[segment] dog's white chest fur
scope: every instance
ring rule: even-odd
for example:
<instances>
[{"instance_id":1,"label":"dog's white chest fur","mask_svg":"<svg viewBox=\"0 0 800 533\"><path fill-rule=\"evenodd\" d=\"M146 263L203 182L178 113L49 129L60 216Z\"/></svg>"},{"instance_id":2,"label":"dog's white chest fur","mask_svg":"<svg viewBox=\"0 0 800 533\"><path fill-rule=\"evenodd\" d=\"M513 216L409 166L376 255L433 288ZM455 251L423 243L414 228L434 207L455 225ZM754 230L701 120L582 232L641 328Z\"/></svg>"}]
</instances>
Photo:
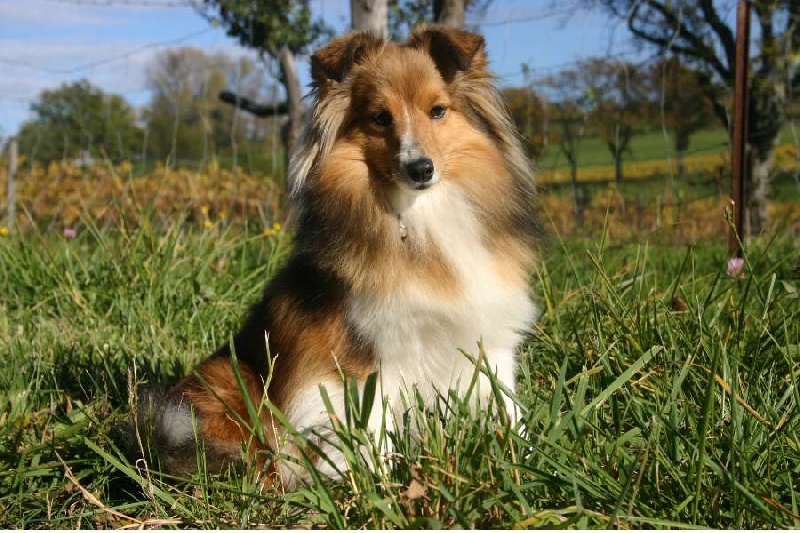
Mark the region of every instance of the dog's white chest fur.
<instances>
[{"instance_id":1,"label":"dog's white chest fur","mask_svg":"<svg viewBox=\"0 0 800 533\"><path fill-rule=\"evenodd\" d=\"M466 388L472 379L475 367L458 349L478 357L478 342L482 343L490 367L505 385L513 389L515 366L514 350L537 312L528 295L527 288L502 277L496 266L499 258L492 257L482 242L482 230L468 203L455 187L442 183L403 206L404 197L398 200L410 239L429 239L456 274L458 289L456 298L444 298L430 290L430 285L411 278L406 284L401 280L389 295L353 294L348 303L348 320L373 347L378 361L383 391L395 404L404 388L414 385L429 399L436 391L445 392L451 387Z\"/></svg>"}]
</instances>

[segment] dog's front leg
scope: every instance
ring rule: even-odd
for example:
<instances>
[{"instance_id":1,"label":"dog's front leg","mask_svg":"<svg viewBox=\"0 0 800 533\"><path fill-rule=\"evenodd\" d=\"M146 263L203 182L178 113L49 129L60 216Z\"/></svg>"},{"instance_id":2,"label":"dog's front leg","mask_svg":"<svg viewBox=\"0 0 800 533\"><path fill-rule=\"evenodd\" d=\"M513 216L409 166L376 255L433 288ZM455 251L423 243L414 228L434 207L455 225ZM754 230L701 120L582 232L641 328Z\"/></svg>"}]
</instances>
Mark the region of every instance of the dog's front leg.
<instances>
[{"instance_id":1,"label":"dog's front leg","mask_svg":"<svg viewBox=\"0 0 800 533\"><path fill-rule=\"evenodd\" d=\"M501 391L504 407L509 417L512 428L517 428L522 414L519 406L516 401L512 398L511 394L516 394L516 366L515 356L513 350L502 349L489 351L487 355L488 364L488 368L493 374L498 383L503 385L507 391ZM487 382L487 389L485 394L491 393L491 388ZM521 432L523 428L519 428Z\"/></svg>"}]
</instances>

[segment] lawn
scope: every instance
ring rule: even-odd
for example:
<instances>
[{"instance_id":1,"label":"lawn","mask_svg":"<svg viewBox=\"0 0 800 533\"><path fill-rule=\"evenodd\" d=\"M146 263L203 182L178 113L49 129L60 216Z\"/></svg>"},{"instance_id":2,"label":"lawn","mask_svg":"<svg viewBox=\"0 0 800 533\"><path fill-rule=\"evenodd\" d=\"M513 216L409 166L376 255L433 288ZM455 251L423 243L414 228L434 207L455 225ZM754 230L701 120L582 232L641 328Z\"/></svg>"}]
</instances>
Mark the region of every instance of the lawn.
<instances>
[{"instance_id":1,"label":"lawn","mask_svg":"<svg viewBox=\"0 0 800 533\"><path fill-rule=\"evenodd\" d=\"M260 491L250 471L215 477L200 474L189 480L171 479L127 462L114 444L117 429L127 418L132 383L172 383L230 335L264 283L285 258L290 239L285 233L270 236L218 224L208 231L178 222L167 228L121 225L101 231L86 227L72 240L55 234L0 237L0 362L6 370L0 376L0 525L9 528L181 527L234 528L308 526L344 528L449 527L619 527L800 528L800 343L800 280L796 278L797 249L789 234L747 245L747 264L740 278L725 275L726 252L723 241L689 246L619 245L602 240L562 242L553 234L531 281L544 314L521 349L519 398L526 430L521 432L501 421L471 414L456 397L411 415L425 430L421 443L394 434L395 453L386 472L372 472L354 451L365 435L356 415L351 428L338 428L353 470L343 483L317 483L294 492Z\"/></svg>"},{"instance_id":2,"label":"lawn","mask_svg":"<svg viewBox=\"0 0 800 533\"><path fill-rule=\"evenodd\" d=\"M636 134L632 137L629 150L623 157L625 162L660 160L676 157L673 140L670 133L660 130L655 130ZM720 128L699 130L692 137L686 156L715 154L730 151L729 141L725 130ZM588 136L582 141L578 154L578 167L583 168L613 165L614 160L606 145L599 136ZM541 169L567 168L567 162L557 145L553 145L539 158L538 164ZM795 145L797 142L791 126L787 126L780 133L778 145L790 144ZM613 179L613 172L608 178Z\"/></svg>"}]
</instances>

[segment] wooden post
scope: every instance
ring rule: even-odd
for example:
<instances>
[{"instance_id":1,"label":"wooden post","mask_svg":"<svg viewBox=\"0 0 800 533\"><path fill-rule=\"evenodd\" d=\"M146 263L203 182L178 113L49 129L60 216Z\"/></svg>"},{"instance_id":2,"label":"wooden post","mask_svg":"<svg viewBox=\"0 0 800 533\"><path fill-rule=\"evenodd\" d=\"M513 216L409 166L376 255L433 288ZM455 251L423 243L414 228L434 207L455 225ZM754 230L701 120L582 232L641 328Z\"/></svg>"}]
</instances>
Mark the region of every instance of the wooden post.
<instances>
[{"instance_id":1,"label":"wooden post","mask_svg":"<svg viewBox=\"0 0 800 533\"><path fill-rule=\"evenodd\" d=\"M7 228L9 232L14 232L16 217L16 195L15 180L17 169L17 159L18 151L16 138L13 137L8 140L8 165L7 188Z\"/></svg>"},{"instance_id":2,"label":"wooden post","mask_svg":"<svg viewBox=\"0 0 800 533\"><path fill-rule=\"evenodd\" d=\"M738 0L737 23L735 67L733 139L732 160L732 198L734 205L734 224L730 231L729 238L729 252L732 257L741 257L743 252L739 243L744 241L745 233L745 213L746 209L745 180L748 171L747 142L747 130L748 86L747 82L750 35L751 6L749 0Z\"/></svg>"}]
</instances>

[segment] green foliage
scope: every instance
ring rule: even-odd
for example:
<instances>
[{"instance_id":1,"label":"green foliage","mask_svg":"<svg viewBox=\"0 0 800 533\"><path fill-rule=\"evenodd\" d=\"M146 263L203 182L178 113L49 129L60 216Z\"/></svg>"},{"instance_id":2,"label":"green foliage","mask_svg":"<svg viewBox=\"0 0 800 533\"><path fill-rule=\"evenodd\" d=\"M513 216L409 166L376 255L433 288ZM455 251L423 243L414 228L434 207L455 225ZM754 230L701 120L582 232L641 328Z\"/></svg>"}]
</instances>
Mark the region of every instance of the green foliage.
<instances>
[{"instance_id":1,"label":"green foliage","mask_svg":"<svg viewBox=\"0 0 800 533\"><path fill-rule=\"evenodd\" d=\"M405 39L414 27L426 23L430 23L434 21L433 2L424 0L388 0L388 19L390 35L395 40L399 41Z\"/></svg>"},{"instance_id":2,"label":"green foliage","mask_svg":"<svg viewBox=\"0 0 800 533\"><path fill-rule=\"evenodd\" d=\"M29 161L47 162L53 160L75 158L84 152L95 158L108 158L115 162L129 158L141 147L142 132L136 125L136 117L133 108L120 96L107 94L83 80L64 85L57 89L43 91L31 106L35 118L23 124L18 136L21 153L27 156Z\"/></svg>"},{"instance_id":3,"label":"green foliage","mask_svg":"<svg viewBox=\"0 0 800 533\"><path fill-rule=\"evenodd\" d=\"M128 463L114 446L113 428L127 419L128 381L174 382L228 337L286 254L288 240L223 229L200 231L179 223L157 231L144 222L137 231L89 229L74 239L38 234L0 238L0 361L6 370L0 377L0 516L5 528L154 527L238 528L329 527L344 528L455 527L511 528L515 527L636 528L651 527L766 528L800 527L798 444L800 437L798 380L800 305L797 280L791 277L797 251L789 235L748 245L743 278L726 277L724 243L686 247L612 246L604 242L552 242L532 280L543 314L521 351L519 397L525 431L445 393L437 405L410 409L407 420L423 429L418 443L403 432L390 433L394 451L379 468L369 467L379 454L365 431L365 410L381 406L369 383L361 394L351 387L347 415L334 424L332 439L348 459L352 471L339 483L319 481L293 492L261 491L252 471L175 480Z\"/></svg>"},{"instance_id":4,"label":"green foliage","mask_svg":"<svg viewBox=\"0 0 800 533\"><path fill-rule=\"evenodd\" d=\"M259 50L273 56L277 55L279 49L285 46L296 55L306 54L314 44L331 36L333 31L320 19L314 19L311 11L310 0L203 0L200 10L203 16L222 25L230 36L237 39L242 46Z\"/></svg>"}]
</instances>

